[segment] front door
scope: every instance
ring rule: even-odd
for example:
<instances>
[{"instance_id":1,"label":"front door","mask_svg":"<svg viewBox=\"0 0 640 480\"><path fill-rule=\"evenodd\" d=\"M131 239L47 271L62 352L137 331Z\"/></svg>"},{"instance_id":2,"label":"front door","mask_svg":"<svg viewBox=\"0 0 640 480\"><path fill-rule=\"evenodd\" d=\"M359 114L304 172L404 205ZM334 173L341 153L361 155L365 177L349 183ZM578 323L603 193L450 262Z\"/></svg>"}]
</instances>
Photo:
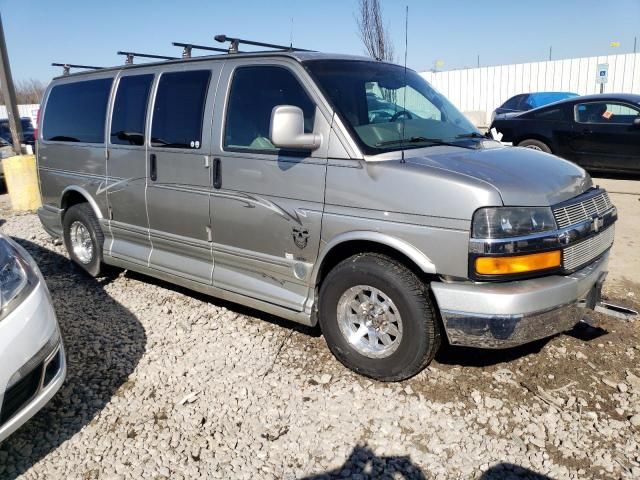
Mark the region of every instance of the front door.
<instances>
[{"instance_id":1,"label":"front door","mask_svg":"<svg viewBox=\"0 0 640 480\"><path fill-rule=\"evenodd\" d=\"M211 118L216 83L219 72L217 64L208 68L176 66L169 67L161 73L158 83L152 113L150 142L147 154L148 170L147 205L152 250L149 260L149 267L209 285L212 281L213 261L211 247L209 200L211 184L210 151L210 129L204 129L205 118Z\"/></svg>"},{"instance_id":2,"label":"front door","mask_svg":"<svg viewBox=\"0 0 640 480\"><path fill-rule=\"evenodd\" d=\"M149 240L145 195L147 176L147 157L145 141L147 110L154 77L153 73L142 73L138 69L134 74L130 72L124 74L119 78L112 110L108 143L107 174L106 188L109 216L109 228L106 232L105 253L138 264L146 266L151 249L151 244Z\"/></svg>"},{"instance_id":3,"label":"front door","mask_svg":"<svg viewBox=\"0 0 640 480\"><path fill-rule=\"evenodd\" d=\"M299 311L303 309L308 293L308 280L318 255L323 211L327 142L314 152L278 150L269 140L270 119L273 108L278 105L294 105L304 110L305 132L323 133L324 140L328 138L330 123L299 75L295 73L295 67L274 59L270 65L241 66L228 61L220 82L229 86L228 97L218 96L215 125L221 125L214 140L214 157L217 167L212 198L213 235L216 266L214 273L214 286Z\"/></svg>"},{"instance_id":4,"label":"front door","mask_svg":"<svg viewBox=\"0 0 640 480\"><path fill-rule=\"evenodd\" d=\"M640 108L626 104L608 101L578 103L575 108L575 132L572 147L579 159L579 163L586 168L609 170L638 171L640 167L640 129L633 124L634 120L640 117Z\"/></svg>"}]
</instances>

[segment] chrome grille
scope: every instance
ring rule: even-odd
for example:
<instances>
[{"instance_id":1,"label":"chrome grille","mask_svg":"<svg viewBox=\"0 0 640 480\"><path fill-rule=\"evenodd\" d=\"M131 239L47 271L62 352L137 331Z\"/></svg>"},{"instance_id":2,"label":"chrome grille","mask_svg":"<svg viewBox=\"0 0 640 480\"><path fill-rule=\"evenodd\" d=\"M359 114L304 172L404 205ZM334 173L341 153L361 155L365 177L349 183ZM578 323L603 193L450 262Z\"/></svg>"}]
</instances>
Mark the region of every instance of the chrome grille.
<instances>
[{"instance_id":1,"label":"chrome grille","mask_svg":"<svg viewBox=\"0 0 640 480\"><path fill-rule=\"evenodd\" d=\"M574 245L568 247L563 250L563 267L567 270L573 270L588 263L606 251L612 245L614 238L615 228L612 224L612 226L598 234Z\"/></svg>"},{"instance_id":2,"label":"chrome grille","mask_svg":"<svg viewBox=\"0 0 640 480\"><path fill-rule=\"evenodd\" d=\"M602 214L611 208L612 204L606 191L589 198L570 205L554 208L553 211L555 219L559 228L563 228L591 219L594 214Z\"/></svg>"}]
</instances>

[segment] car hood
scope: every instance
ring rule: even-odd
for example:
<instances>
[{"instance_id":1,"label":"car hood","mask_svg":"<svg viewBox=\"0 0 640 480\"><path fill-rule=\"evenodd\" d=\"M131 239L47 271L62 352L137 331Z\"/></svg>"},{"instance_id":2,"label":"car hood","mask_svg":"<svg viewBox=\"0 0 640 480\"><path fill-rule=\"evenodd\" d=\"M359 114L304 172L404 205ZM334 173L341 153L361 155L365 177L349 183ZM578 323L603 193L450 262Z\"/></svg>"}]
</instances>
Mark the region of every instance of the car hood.
<instances>
[{"instance_id":1,"label":"car hood","mask_svg":"<svg viewBox=\"0 0 640 480\"><path fill-rule=\"evenodd\" d=\"M492 186L500 195L505 206L549 206L569 199L587 190L592 187L592 179L583 169L572 163L547 153L520 147L506 147L471 149L450 147L413 150L406 151L406 162L421 166L440 169L477 179Z\"/></svg>"}]
</instances>

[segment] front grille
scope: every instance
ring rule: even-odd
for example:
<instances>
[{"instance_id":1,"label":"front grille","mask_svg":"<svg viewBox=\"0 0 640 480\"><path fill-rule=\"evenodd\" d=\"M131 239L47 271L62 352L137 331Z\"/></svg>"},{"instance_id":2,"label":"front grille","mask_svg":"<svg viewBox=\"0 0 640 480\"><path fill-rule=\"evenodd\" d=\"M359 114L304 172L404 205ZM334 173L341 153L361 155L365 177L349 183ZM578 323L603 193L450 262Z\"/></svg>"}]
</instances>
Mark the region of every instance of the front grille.
<instances>
[{"instance_id":1,"label":"front grille","mask_svg":"<svg viewBox=\"0 0 640 480\"><path fill-rule=\"evenodd\" d=\"M599 256L609 248L610 248L614 240L615 227L613 225L600 233L580 242L568 247L563 250L563 267L567 270L574 270L590 262Z\"/></svg>"},{"instance_id":2,"label":"front grille","mask_svg":"<svg viewBox=\"0 0 640 480\"><path fill-rule=\"evenodd\" d=\"M1 410L0 411L0 427L13 417L17 413L37 394L40 384L44 364L40 365L22 378L14 385L5 392Z\"/></svg>"},{"instance_id":3,"label":"front grille","mask_svg":"<svg viewBox=\"0 0 640 480\"><path fill-rule=\"evenodd\" d=\"M606 191L601 191L603 192L580 201L578 196L577 202L572 204L559 207L553 209L555 219L559 228L564 228L588 220L592 219L594 214L600 215L611 208L612 204Z\"/></svg>"}]
</instances>

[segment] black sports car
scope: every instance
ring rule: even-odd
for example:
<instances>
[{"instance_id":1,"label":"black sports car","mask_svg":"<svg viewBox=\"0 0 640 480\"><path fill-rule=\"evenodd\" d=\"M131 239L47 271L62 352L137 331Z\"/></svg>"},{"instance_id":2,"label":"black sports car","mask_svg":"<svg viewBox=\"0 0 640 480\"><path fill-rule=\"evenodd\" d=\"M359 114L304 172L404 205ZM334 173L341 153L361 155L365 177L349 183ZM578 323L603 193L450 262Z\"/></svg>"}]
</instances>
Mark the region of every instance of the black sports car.
<instances>
[{"instance_id":1,"label":"black sports car","mask_svg":"<svg viewBox=\"0 0 640 480\"><path fill-rule=\"evenodd\" d=\"M501 141L510 142L514 145L531 148L554 154L576 163L588 170L598 171L631 172L640 173L640 95L630 94L600 94L572 98L557 102L522 113L497 115L490 127L503 134Z\"/></svg>"}]
</instances>

